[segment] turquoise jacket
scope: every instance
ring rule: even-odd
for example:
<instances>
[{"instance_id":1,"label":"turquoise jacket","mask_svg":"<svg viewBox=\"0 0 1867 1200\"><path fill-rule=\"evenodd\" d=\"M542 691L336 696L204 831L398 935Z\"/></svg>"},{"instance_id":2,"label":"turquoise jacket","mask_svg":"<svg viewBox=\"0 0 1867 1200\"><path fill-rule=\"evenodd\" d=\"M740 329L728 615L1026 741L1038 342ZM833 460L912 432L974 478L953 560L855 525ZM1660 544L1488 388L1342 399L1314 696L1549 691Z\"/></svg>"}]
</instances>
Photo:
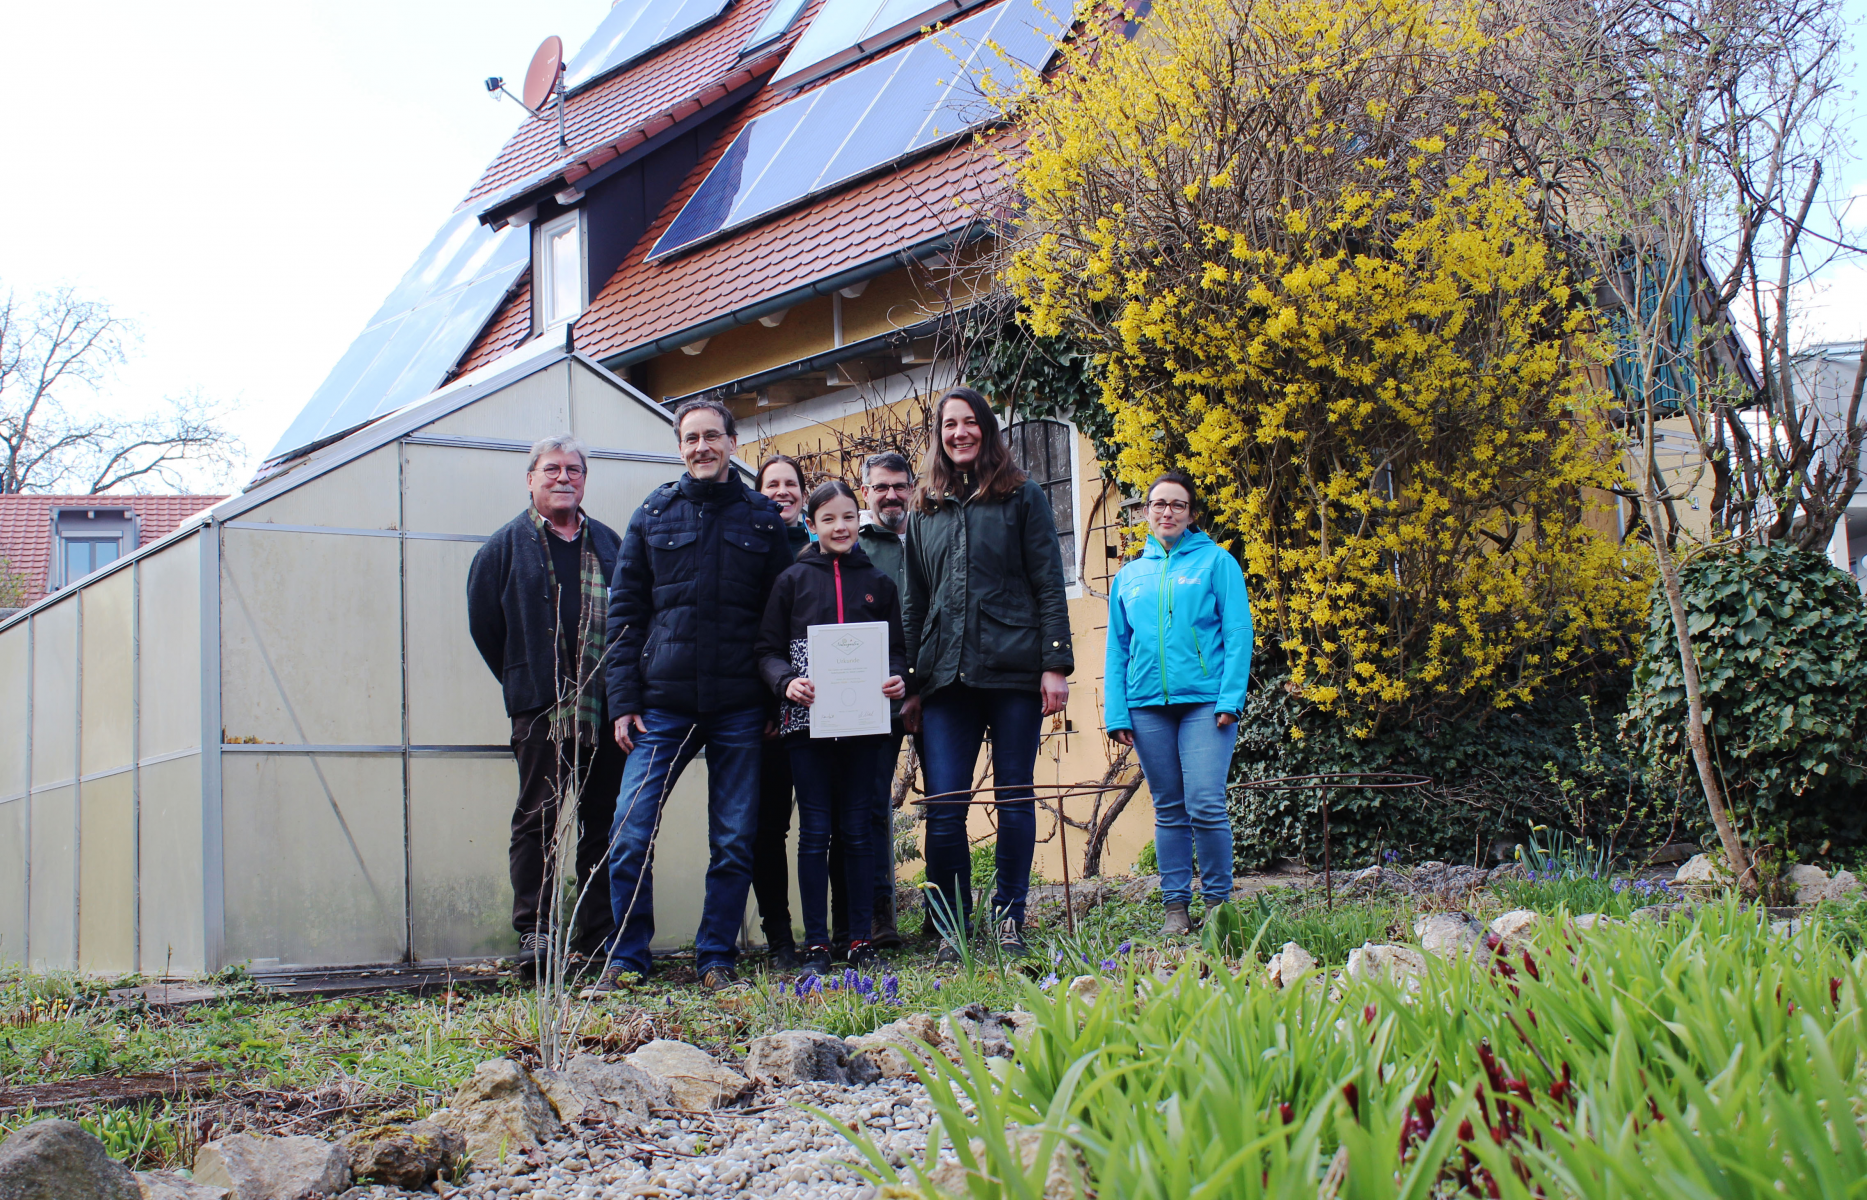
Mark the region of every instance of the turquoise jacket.
<instances>
[{"instance_id":1,"label":"turquoise jacket","mask_svg":"<svg viewBox=\"0 0 1867 1200\"><path fill-rule=\"evenodd\" d=\"M1121 568L1111 587L1105 680L1105 726L1110 732L1132 728L1129 708L1188 703L1214 703L1218 712L1240 713L1243 709L1253 644L1253 629L1244 575L1237 561L1203 532L1188 529L1170 552L1150 534L1142 556Z\"/></svg>"}]
</instances>

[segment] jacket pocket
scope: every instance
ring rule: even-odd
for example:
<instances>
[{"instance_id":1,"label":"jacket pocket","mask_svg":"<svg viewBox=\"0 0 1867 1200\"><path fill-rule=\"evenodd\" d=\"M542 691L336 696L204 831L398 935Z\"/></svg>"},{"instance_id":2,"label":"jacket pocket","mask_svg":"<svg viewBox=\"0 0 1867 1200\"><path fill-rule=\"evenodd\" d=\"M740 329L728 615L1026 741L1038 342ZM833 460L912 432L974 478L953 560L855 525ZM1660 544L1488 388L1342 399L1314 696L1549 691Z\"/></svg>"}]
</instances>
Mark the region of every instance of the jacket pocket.
<instances>
[{"instance_id":1,"label":"jacket pocket","mask_svg":"<svg viewBox=\"0 0 1867 1200\"><path fill-rule=\"evenodd\" d=\"M1028 610L998 601L981 601L979 608L979 634L981 658L984 665L992 670L1036 673L1041 667L1040 634L1036 615Z\"/></svg>"}]
</instances>

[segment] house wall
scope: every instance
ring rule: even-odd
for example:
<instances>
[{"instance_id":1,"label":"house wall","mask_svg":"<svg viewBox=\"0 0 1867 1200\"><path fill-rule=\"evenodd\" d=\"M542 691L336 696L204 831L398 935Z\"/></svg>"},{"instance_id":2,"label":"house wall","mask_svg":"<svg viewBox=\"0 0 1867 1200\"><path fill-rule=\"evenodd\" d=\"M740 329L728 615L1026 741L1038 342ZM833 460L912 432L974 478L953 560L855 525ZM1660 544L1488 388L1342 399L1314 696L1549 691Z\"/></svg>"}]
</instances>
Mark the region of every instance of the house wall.
<instances>
[{"instance_id":1,"label":"house wall","mask_svg":"<svg viewBox=\"0 0 1867 1200\"><path fill-rule=\"evenodd\" d=\"M193 534L104 573L0 631L0 961L108 975L143 970L194 971L206 966L202 862L199 536Z\"/></svg>"}]
</instances>

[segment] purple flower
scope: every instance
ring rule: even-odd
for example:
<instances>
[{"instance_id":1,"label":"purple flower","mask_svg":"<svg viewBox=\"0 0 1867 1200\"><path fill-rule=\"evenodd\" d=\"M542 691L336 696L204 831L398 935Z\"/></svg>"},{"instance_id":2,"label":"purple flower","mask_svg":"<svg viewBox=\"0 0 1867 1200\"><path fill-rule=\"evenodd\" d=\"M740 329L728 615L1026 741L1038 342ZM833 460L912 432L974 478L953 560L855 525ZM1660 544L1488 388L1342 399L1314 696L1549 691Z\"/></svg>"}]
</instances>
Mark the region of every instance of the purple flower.
<instances>
[{"instance_id":1,"label":"purple flower","mask_svg":"<svg viewBox=\"0 0 1867 1200\"><path fill-rule=\"evenodd\" d=\"M938 991L942 989L942 981L935 979L932 984L933 990Z\"/></svg>"},{"instance_id":2,"label":"purple flower","mask_svg":"<svg viewBox=\"0 0 1867 1200\"><path fill-rule=\"evenodd\" d=\"M839 990L842 985L842 981L836 977L830 977L824 983L825 989L831 991Z\"/></svg>"},{"instance_id":3,"label":"purple flower","mask_svg":"<svg viewBox=\"0 0 1867 1200\"><path fill-rule=\"evenodd\" d=\"M1106 958L1100 961L1100 965L1103 970L1110 971L1117 969L1118 965L1114 959Z\"/></svg>"},{"instance_id":4,"label":"purple flower","mask_svg":"<svg viewBox=\"0 0 1867 1200\"><path fill-rule=\"evenodd\" d=\"M1125 941L1117 947L1117 955L1124 955L1129 953L1133 947L1132 941Z\"/></svg>"},{"instance_id":5,"label":"purple flower","mask_svg":"<svg viewBox=\"0 0 1867 1200\"><path fill-rule=\"evenodd\" d=\"M1059 949L1053 949L1052 954L1053 965L1061 965L1064 959L1064 953Z\"/></svg>"},{"instance_id":6,"label":"purple flower","mask_svg":"<svg viewBox=\"0 0 1867 1200\"><path fill-rule=\"evenodd\" d=\"M1040 990L1047 991L1058 984L1059 978L1054 972L1048 974L1039 984Z\"/></svg>"},{"instance_id":7,"label":"purple flower","mask_svg":"<svg viewBox=\"0 0 1867 1200\"><path fill-rule=\"evenodd\" d=\"M885 999L892 1001L897 999L899 983L898 976L891 974L883 976L881 983L881 991Z\"/></svg>"},{"instance_id":8,"label":"purple flower","mask_svg":"<svg viewBox=\"0 0 1867 1200\"><path fill-rule=\"evenodd\" d=\"M1400 857L1396 851L1390 849L1383 852L1382 857L1384 861L1390 864L1398 862Z\"/></svg>"}]
</instances>

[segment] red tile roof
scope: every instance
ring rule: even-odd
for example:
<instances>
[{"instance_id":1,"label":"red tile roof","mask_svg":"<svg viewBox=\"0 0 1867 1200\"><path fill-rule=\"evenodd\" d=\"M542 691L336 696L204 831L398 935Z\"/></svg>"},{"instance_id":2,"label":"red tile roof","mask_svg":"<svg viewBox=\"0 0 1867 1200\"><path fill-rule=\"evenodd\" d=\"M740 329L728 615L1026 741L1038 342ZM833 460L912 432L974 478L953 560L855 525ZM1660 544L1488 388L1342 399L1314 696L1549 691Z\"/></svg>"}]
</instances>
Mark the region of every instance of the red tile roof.
<instances>
[{"instance_id":1,"label":"red tile roof","mask_svg":"<svg viewBox=\"0 0 1867 1200\"><path fill-rule=\"evenodd\" d=\"M44 596L51 551L50 513L56 508L131 508L139 517L140 545L146 545L174 531L186 518L219 502L224 496L176 495L70 495L0 494L0 556L13 572L26 577L26 605Z\"/></svg>"},{"instance_id":2,"label":"red tile roof","mask_svg":"<svg viewBox=\"0 0 1867 1200\"><path fill-rule=\"evenodd\" d=\"M727 92L778 66L779 54L807 23L807 18L796 19L785 37L755 60L740 63L740 52L774 0L748 0L732 5L725 17L705 30L672 44L644 61L568 97L564 113L570 152L560 154L555 111L546 120L526 119L467 196L467 204L500 193L567 160L584 164L571 170L573 180L613 158L617 152L692 114L686 104L724 84ZM728 86L729 77L745 76Z\"/></svg>"}]
</instances>

